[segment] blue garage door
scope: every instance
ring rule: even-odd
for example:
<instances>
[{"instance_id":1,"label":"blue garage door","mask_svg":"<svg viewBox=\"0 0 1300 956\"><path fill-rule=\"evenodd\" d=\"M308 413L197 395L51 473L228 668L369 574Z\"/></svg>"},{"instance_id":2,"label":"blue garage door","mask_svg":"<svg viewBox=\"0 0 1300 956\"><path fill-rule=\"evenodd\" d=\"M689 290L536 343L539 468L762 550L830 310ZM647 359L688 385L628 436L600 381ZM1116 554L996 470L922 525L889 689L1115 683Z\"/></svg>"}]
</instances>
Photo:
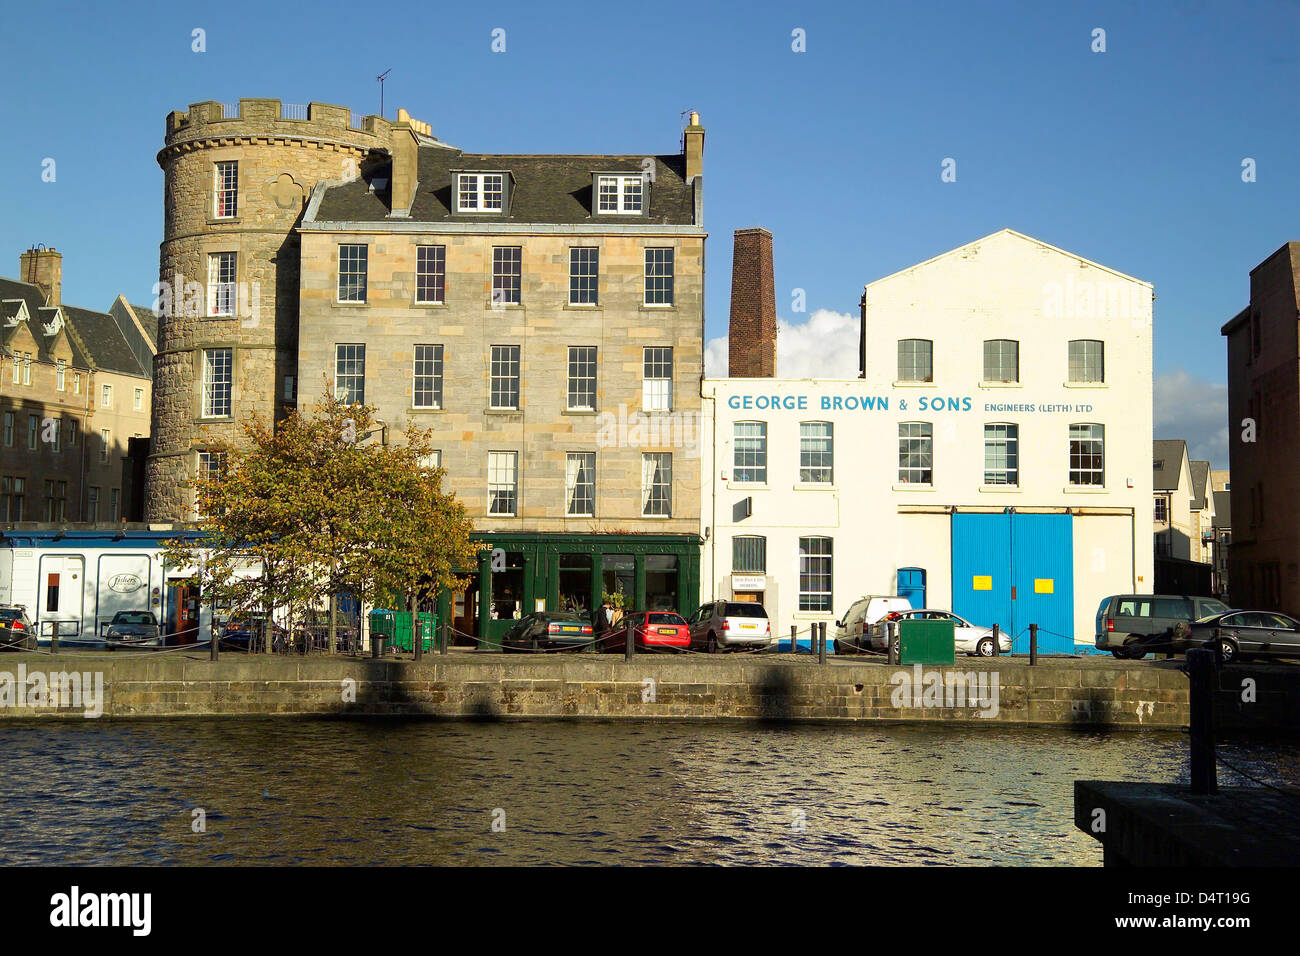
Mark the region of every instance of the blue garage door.
<instances>
[{"instance_id":1,"label":"blue garage door","mask_svg":"<svg viewBox=\"0 0 1300 956\"><path fill-rule=\"evenodd\" d=\"M921 608L926 607L926 570L919 568L900 568L897 573L898 583L897 592L900 596L908 598L913 608Z\"/></svg>"},{"instance_id":2,"label":"blue garage door","mask_svg":"<svg viewBox=\"0 0 1300 956\"><path fill-rule=\"evenodd\" d=\"M1028 652L1028 624L1039 624L1039 650L1045 653L1075 653L1073 634L1073 562L1072 519L1070 515L1001 513L975 514L957 512L952 517L953 611L977 625L988 626L996 623L1013 638L1013 653Z\"/></svg>"}]
</instances>

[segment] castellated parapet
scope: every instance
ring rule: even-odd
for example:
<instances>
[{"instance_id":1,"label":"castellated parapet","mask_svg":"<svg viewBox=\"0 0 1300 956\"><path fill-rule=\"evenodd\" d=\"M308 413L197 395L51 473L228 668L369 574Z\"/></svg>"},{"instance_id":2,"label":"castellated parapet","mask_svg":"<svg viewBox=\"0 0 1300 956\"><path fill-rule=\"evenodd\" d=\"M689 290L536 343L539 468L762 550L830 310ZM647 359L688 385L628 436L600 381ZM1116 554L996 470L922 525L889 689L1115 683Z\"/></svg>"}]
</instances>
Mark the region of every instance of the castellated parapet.
<instances>
[{"instance_id":1,"label":"castellated parapet","mask_svg":"<svg viewBox=\"0 0 1300 956\"><path fill-rule=\"evenodd\" d=\"M212 101L192 104L186 112L172 112L166 117L165 145L156 158L164 172L165 235L160 249L159 308L161 317L152 411L152 448L147 470L146 521L191 519L193 494L187 487L207 440L237 438L239 421L252 412L271 420L296 399L299 267L298 225L317 182L353 180L372 153L389 153L394 124L376 115L357 116L345 107L323 104L289 105L274 99L241 99L237 108ZM205 350L231 349L232 384L229 414L204 416ZM233 211L217 193L217 163L237 163ZM219 285L208 269L219 253L235 253L234 287Z\"/></svg>"}]
</instances>

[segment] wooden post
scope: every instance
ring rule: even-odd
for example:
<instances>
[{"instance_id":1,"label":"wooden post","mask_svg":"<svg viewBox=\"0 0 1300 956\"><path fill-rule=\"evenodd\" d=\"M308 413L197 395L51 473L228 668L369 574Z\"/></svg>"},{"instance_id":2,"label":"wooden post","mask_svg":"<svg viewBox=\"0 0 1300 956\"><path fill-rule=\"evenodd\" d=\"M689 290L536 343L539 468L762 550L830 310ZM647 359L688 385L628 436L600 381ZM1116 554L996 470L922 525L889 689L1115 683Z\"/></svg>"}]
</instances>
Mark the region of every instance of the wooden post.
<instances>
[{"instance_id":1,"label":"wooden post","mask_svg":"<svg viewBox=\"0 0 1300 956\"><path fill-rule=\"evenodd\" d=\"M1037 641L1038 625L1034 623L1029 624L1030 646L1029 665L1033 666L1037 664L1038 652Z\"/></svg>"},{"instance_id":2,"label":"wooden post","mask_svg":"<svg viewBox=\"0 0 1300 956\"><path fill-rule=\"evenodd\" d=\"M818 662L823 665L826 664L827 657L826 640L827 623L823 621L818 623Z\"/></svg>"},{"instance_id":3,"label":"wooden post","mask_svg":"<svg viewBox=\"0 0 1300 956\"><path fill-rule=\"evenodd\" d=\"M992 630L992 656L997 657L1000 653L1000 625L994 622Z\"/></svg>"},{"instance_id":4,"label":"wooden post","mask_svg":"<svg viewBox=\"0 0 1300 956\"><path fill-rule=\"evenodd\" d=\"M1217 674L1214 652L1207 648L1191 648L1186 653L1190 703L1190 765L1191 793L1196 794L1212 794L1217 792L1217 779L1213 725L1213 688Z\"/></svg>"},{"instance_id":5,"label":"wooden post","mask_svg":"<svg viewBox=\"0 0 1300 956\"><path fill-rule=\"evenodd\" d=\"M886 626L888 661L891 665L897 665L900 661L901 656L900 637L900 625L898 621L889 621Z\"/></svg>"},{"instance_id":6,"label":"wooden post","mask_svg":"<svg viewBox=\"0 0 1300 956\"><path fill-rule=\"evenodd\" d=\"M790 628L791 653L796 654L798 653L797 639L797 625L792 624Z\"/></svg>"},{"instance_id":7,"label":"wooden post","mask_svg":"<svg viewBox=\"0 0 1300 956\"><path fill-rule=\"evenodd\" d=\"M442 637L440 651L442 655L447 655L449 651L450 635L450 627L449 623L444 621L442 628Z\"/></svg>"},{"instance_id":8,"label":"wooden post","mask_svg":"<svg viewBox=\"0 0 1300 956\"><path fill-rule=\"evenodd\" d=\"M423 622L420 621L418 611L413 617L413 622L414 660L419 663L423 657L423 635L422 626Z\"/></svg>"},{"instance_id":9,"label":"wooden post","mask_svg":"<svg viewBox=\"0 0 1300 956\"><path fill-rule=\"evenodd\" d=\"M630 618L627 621L625 647L625 660L631 662L635 654L635 629Z\"/></svg>"}]
</instances>

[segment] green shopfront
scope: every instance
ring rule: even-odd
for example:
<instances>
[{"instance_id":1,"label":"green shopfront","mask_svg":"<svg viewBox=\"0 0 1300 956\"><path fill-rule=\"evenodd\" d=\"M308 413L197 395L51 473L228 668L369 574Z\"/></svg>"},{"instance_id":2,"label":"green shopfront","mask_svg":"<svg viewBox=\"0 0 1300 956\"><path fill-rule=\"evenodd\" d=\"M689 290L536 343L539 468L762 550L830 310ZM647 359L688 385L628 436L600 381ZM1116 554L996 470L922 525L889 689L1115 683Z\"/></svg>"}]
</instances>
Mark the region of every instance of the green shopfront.
<instances>
[{"instance_id":1,"label":"green shopfront","mask_svg":"<svg viewBox=\"0 0 1300 956\"><path fill-rule=\"evenodd\" d=\"M592 621L604 595L622 592L626 609L674 610L686 617L698 608L702 540L698 535L498 533L481 533L474 536L488 545L466 589L438 596L438 620L449 621L462 641L469 635L492 647L517 618L536 611L570 611Z\"/></svg>"}]
</instances>

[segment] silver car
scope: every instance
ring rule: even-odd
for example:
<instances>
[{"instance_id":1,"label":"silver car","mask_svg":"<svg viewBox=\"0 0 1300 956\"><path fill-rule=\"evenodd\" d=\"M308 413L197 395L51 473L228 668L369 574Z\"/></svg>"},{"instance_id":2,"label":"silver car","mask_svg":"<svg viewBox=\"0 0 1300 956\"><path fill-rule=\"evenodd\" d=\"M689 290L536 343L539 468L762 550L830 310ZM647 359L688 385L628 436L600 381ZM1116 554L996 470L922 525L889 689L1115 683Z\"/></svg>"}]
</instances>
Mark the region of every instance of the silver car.
<instances>
[{"instance_id":1,"label":"silver car","mask_svg":"<svg viewBox=\"0 0 1300 956\"><path fill-rule=\"evenodd\" d=\"M955 651L972 656L993 657L993 633L992 628L975 625L948 611L932 609L917 609L892 613L870 627L868 645L870 649L884 651L888 649L888 625L891 621L916 620L951 621L954 625ZM1012 646L1011 638L1006 633L999 633L999 653L1010 653Z\"/></svg>"},{"instance_id":2,"label":"silver car","mask_svg":"<svg viewBox=\"0 0 1300 956\"><path fill-rule=\"evenodd\" d=\"M691 648L716 653L727 648L765 648L772 642L771 624L763 605L751 602L717 601L704 604L689 618Z\"/></svg>"}]
</instances>

